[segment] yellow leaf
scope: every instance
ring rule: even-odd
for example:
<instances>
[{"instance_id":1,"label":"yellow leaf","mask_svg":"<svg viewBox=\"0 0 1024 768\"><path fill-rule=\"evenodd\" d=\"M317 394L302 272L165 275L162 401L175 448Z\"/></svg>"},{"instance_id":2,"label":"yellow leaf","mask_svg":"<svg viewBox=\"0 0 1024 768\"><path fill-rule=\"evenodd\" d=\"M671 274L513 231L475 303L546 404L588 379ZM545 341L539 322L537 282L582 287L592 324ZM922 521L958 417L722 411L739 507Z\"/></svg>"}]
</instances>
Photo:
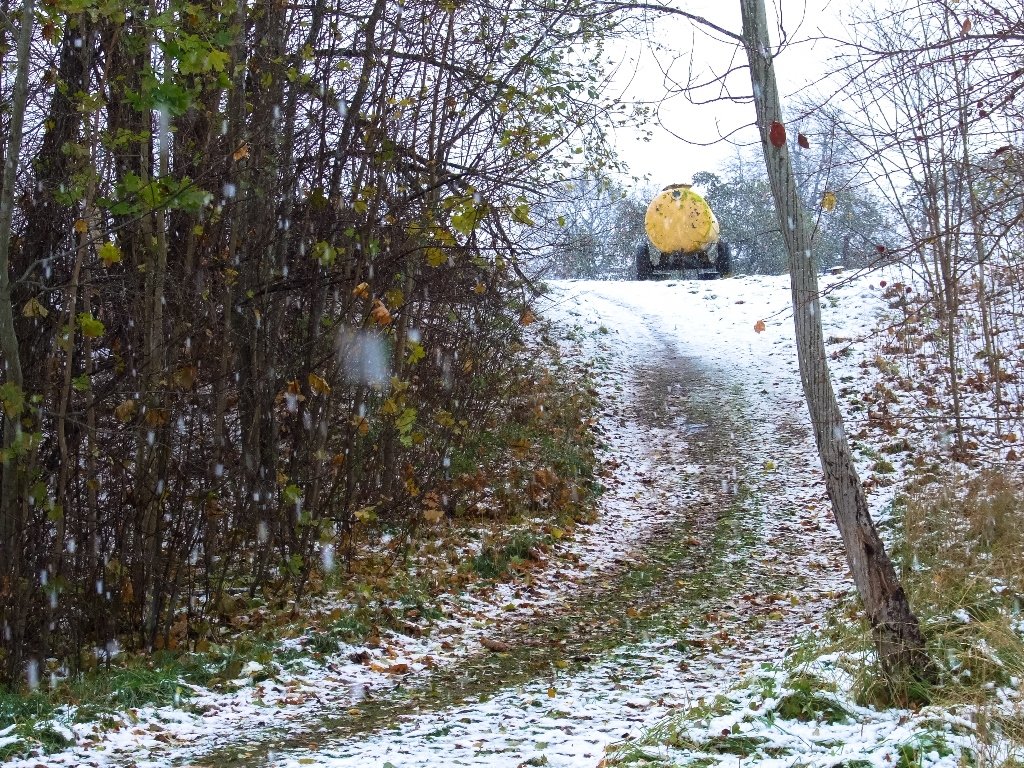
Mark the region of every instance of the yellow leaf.
<instances>
[{"instance_id":1,"label":"yellow leaf","mask_svg":"<svg viewBox=\"0 0 1024 768\"><path fill-rule=\"evenodd\" d=\"M766 330L766 326L763 320L758 320L754 325L754 329L756 333L761 333Z\"/></svg>"},{"instance_id":2,"label":"yellow leaf","mask_svg":"<svg viewBox=\"0 0 1024 768\"><path fill-rule=\"evenodd\" d=\"M552 698L556 697L557 693L557 692L554 686L550 686L547 690L547 693L548 697Z\"/></svg>"},{"instance_id":3,"label":"yellow leaf","mask_svg":"<svg viewBox=\"0 0 1024 768\"><path fill-rule=\"evenodd\" d=\"M22 310L23 316L28 318L35 317L45 318L49 312L37 299L33 297L25 304Z\"/></svg>"},{"instance_id":4,"label":"yellow leaf","mask_svg":"<svg viewBox=\"0 0 1024 768\"><path fill-rule=\"evenodd\" d=\"M473 289L476 294L480 295L486 293L488 287L481 281L477 281Z\"/></svg>"},{"instance_id":5,"label":"yellow leaf","mask_svg":"<svg viewBox=\"0 0 1024 768\"><path fill-rule=\"evenodd\" d=\"M75 231L80 234L84 234L88 232L88 223L83 219L79 219L75 221L74 226Z\"/></svg>"},{"instance_id":6,"label":"yellow leaf","mask_svg":"<svg viewBox=\"0 0 1024 768\"><path fill-rule=\"evenodd\" d=\"M312 392L319 395L327 395L331 393L331 388L325 379L312 372L307 377L309 386Z\"/></svg>"},{"instance_id":7,"label":"yellow leaf","mask_svg":"<svg viewBox=\"0 0 1024 768\"><path fill-rule=\"evenodd\" d=\"M355 297L360 298L369 298L370 293L369 290L369 286L367 282L362 282L354 288L352 292Z\"/></svg>"},{"instance_id":8,"label":"yellow leaf","mask_svg":"<svg viewBox=\"0 0 1024 768\"><path fill-rule=\"evenodd\" d=\"M836 195L832 192L825 192L822 198L821 205L822 209L827 212L831 212L836 207L837 201Z\"/></svg>"},{"instance_id":9,"label":"yellow leaf","mask_svg":"<svg viewBox=\"0 0 1024 768\"><path fill-rule=\"evenodd\" d=\"M119 263L122 259L122 253L120 248L110 240L98 248L98 256L104 267L108 268L114 264Z\"/></svg>"},{"instance_id":10,"label":"yellow leaf","mask_svg":"<svg viewBox=\"0 0 1024 768\"><path fill-rule=\"evenodd\" d=\"M443 264L447 261L447 255L439 247L433 247L425 249L425 255L428 265L432 267L437 267Z\"/></svg>"}]
</instances>

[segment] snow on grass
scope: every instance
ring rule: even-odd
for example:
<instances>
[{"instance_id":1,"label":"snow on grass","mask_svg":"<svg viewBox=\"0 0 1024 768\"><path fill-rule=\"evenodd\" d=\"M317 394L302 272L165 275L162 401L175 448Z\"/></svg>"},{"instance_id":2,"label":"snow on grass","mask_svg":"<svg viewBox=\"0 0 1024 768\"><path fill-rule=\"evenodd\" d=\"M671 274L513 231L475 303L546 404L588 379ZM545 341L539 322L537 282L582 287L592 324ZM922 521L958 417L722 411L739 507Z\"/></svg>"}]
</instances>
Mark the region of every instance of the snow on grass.
<instances>
[{"instance_id":1,"label":"snow on grass","mask_svg":"<svg viewBox=\"0 0 1024 768\"><path fill-rule=\"evenodd\" d=\"M316 635L292 639L280 647L300 657L286 664L277 657L241 667L226 691L192 685L182 689L182 706L142 707L75 724L75 711L63 711L55 723L73 732L75 747L9 763L18 768L42 765L130 765L159 767L201 759L211 748L277 729L300 729L317 742L316 721L322 712L344 713L411 685L439 667L459 665L502 627L558 607L565 596L628 564L667 509L696 500L689 487L712 472L722 489L709 503L738 503L760 528L760 539L752 553L732 553L733 566L753 580L792 577L792 585L780 594L763 590L735 596L678 642L657 635L613 650L579 669L552 668L529 683L502 688L488 699L402 717L395 727L360 738L269 756L271 766L518 766L523 765L596 766L610 745L648 733L647 742L627 747L677 764L731 766L755 757L760 764L900 768L955 765L970 737L967 725L940 712L865 709L852 702L843 659L821 660L804 673L832 682L822 695L847 714L832 723L783 717L778 704L795 693L783 663L797 636L821 629L828 612L850 588L823 489L800 387L793 339L788 278L751 276L711 282L575 282L554 284L545 314L562 329L564 354L591 362L603 409L597 425L605 476L598 521L557 542L529 577L441 598L443 613L419 638L385 631L376 647L340 644L338 652L308 659ZM862 398L888 374L874 360L889 306L879 281L909 281L904 274L823 277L822 318L833 377L849 417L873 513L884 515L907 470L902 454L881 454L878 445L900 439L942 443L941 429L924 434L905 423L884 434L868 421ZM737 466L710 467L684 459L689 445L701 441L701 426L680 422L654 429L636 420L638 389L633 373L647 362L674 355L695 359L743 404L749 431L738 448ZM664 393L668 403L687 394L670 385ZM0 735L0 748L14 737L7 728ZM752 494L741 500L740 485Z\"/></svg>"}]
</instances>

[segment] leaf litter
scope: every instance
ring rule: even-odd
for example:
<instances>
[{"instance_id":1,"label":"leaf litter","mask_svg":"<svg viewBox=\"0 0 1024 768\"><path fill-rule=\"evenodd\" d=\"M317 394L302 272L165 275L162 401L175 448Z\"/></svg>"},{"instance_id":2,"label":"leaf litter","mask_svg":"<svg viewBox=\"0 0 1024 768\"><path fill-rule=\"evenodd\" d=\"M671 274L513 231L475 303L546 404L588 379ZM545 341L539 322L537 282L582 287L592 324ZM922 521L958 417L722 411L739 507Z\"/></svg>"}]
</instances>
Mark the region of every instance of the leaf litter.
<instances>
[{"instance_id":1,"label":"leaf litter","mask_svg":"<svg viewBox=\"0 0 1024 768\"><path fill-rule=\"evenodd\" d=\"M562 283L554 286L546 316L564 330L563 353L591 366L604 408L595 429L601 440L604 491L598 520L557 543L528 579L447 597L444 616L429 635L382 634L378 647L341 645L339 653L289 669L240 668L236 690L227 694L195 686L189 708L151 707L128 711L114 728L87 722L67 726L76 746L48 755L9 762L11 766L80 765L161 768L174 765L359 766L592 766L633 756L703 765L755 758L764 765L837 765L851 755L877 766L954 765L957 723L945 722L943 738L925 739L918 725L925 715L897 710L869 710L835 699L848 715L831 724L779 718L773 709L787 694L782 666L798 637L819 630L827 615L850 591L838 535L834 532L806 419L796 366L786 277L746 277L714 283ZM832 360L834 379L861 377L875 323L885 306L869 275L833 281L834 298L822 308L826 339L845 346ZM652 735L680 716L698 724L672 746L653 746ZM890 506L896 485L871 484L872 510L877 516ZM824 659L819 671L843 682L843 659ZM873 466L862 456L860 469L870 485Z\"/></svg>"}]
</instances>

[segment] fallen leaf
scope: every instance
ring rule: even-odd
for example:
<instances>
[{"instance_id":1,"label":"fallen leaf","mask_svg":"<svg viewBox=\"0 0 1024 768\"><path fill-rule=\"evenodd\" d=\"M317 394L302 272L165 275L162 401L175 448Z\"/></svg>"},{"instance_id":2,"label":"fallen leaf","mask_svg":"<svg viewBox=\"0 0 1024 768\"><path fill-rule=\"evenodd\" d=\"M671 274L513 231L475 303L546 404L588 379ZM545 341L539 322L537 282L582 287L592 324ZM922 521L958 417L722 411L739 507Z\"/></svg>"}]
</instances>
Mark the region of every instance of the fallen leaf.
<instances>
[{"instance_id":1,"label":"fallen leaf","mask_svg":"<svg viewBox=\"0 0 1024 768\"><path fill-rule=\"evenodd\" d=\"M508 644L501 641L492 639L485 637L480 637L480 644L490 651L497 653L505 653L511 651L512 647Z\"/></svg>"},{"instance_id":2,"label":"fallen leaf","mask_svg":"<svg viewBox=\"0 0 1024 768\"><path fill-rule=\"evenodd\" d=\"M766 326L763 320L758 320L754 325L754 329L756 333L761 333L766 330Z\"/></svg>"}]
</instances>

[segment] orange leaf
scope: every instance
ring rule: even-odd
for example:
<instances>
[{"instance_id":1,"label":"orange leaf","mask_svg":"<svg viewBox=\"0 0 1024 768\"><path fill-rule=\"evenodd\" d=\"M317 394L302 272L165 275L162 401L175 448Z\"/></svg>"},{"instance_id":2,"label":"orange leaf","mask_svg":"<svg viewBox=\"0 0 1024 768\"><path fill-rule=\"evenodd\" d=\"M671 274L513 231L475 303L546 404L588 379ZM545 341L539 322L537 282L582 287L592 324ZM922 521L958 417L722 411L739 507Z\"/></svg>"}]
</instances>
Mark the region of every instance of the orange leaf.
<instances>
[{"instance_id":1,"label":"orange leaf","mask_svg":"<svg viewBox=\"0 0 1024 768\"><path fill-rule=\"evenodd\" d=\"M374 301L374 302L370 312L371 317L380 325L388 325L393 321L390 313L386 306L378 299Z\"/></svg>"},{"instance_id":2,"label":"orange leaf","mask_svg":"<svg viewBox=\"0 0 1024 768\"><path fill-rule=\"evenodd\" d=\"M369 286L367 282L361 282L352 291L353 295L359 298L369 298L370 293L369 290Z\"/></svg>"},{"instance_id":3,"label":"orange leaf","mask_svg":"<svg viewBox=\"0 0 1024 768\"><path fill-rule=\"evenodd\" d=\"M444 516L443 510L437 507L426 507L423 511L423 517L426 522L430 524L437 524Z\"/></svg>"},{"instance_id":4,"label":"orange leaf","mask_svg":"<svg viewBox=\"0 0 1024 768\"><path fill-rule=\"evenodd\" d=\"M238 161L249 157L250 151L248 144L243 144L233 152L232 157L234 161Z\"/></svg>"},{"instance_id":5,"label":"orange leaf","mask_svg":"<svg viewBox=\"0 0 1024 768\"><path fill-rule=\"evenodd\" d=\"M769 138L771 144L776 148L780 148L786 143L786 130L782 123L775 121L770 125Z\"/></svg>"},{"instance_id":6,"label":"orange leaf","mask_svg":"<svg viewBox=\"0 0 1024 768\"><path fill-rule=\"evenodd\" d=\"M761 333L766 330L766 326L763 320L758 320L754 325L754 329L756 333Z\"/></svg>"}]
</instances>

